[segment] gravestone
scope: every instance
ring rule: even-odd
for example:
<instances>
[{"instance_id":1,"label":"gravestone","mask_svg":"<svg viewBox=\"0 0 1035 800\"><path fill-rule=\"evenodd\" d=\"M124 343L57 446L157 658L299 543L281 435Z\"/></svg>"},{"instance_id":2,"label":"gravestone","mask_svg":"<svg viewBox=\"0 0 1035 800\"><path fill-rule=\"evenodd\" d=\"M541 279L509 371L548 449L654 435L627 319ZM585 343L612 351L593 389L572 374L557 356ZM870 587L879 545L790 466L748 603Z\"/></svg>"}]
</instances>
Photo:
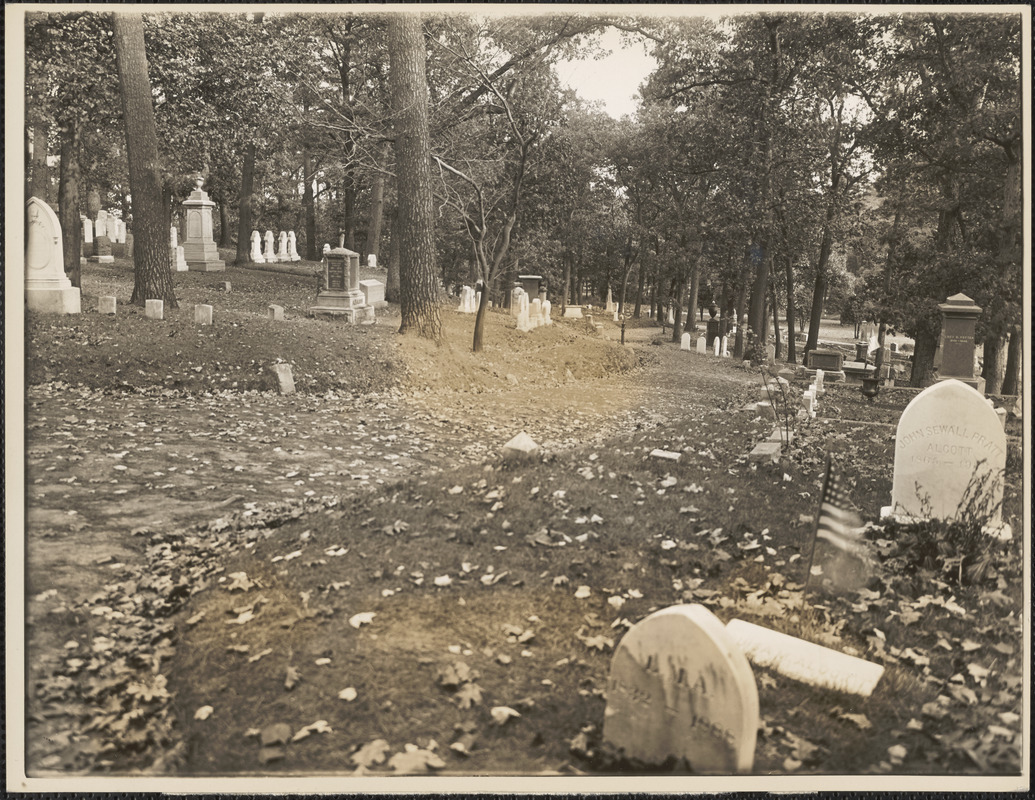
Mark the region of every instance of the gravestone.
<instances>
[{"instance_id":1,"label":"gravestone","mask_svg":"<svg viewBox=\"0 0 1035 800\"><path fill-rule=\"evenodd\" d=\"M271 230L267 230L264 235L264 244L265 246L263 254L264 261L267 263L275 263L277 260L276 254L274 250L274 235Z\"/></svg>"},{"instance_id":2,"label":"gravestone","mask_svg":"<svg viewBox=\"0 0 1035 800\"><path fill-rule=\"evenodd\" d=\"M525 292L530 298L537 297L540 292L540 287L542 280L542 275L537 275L527 274L518 276L517 278Z\"/></svg>"},{"instance_id":3,"label":"gravestone","mask_svg":"<svg viewBox=\"0 0 1035 800\"><path fill-rule=\"evenodd\" d=\"M672 308L670 307L668 311L667 320L667 325L674 325L674 313Z\"/></svg>"},{"instance_id":4,"label":"gravestone","mask_svg":"<svg viewBox=\"0 0 1035 800\"><path fill-rule=\"evenodd\" d=\"M532 328L530 317L530 310L529 295L523 291L519 298L519 309L517 317L517 329L522 332L529 332Z\"/></svg>"},{"instance_id":5,"label":"gravestone","mask_svg":"<svg viewBox=\"0 0 1035 800\"><path fill-rule=\"evenodd\" d=\"M608 288L605 310L607 313L611 313L617 311L613 302L611 287Z\"/></svg>"},{"instance_id":6,"label":"gravestone","mask_svg":"<svg viewBox=\"0 0 1035 800\"><path fill-rule=\"evenodd\" d=\"M707 342L706 337L702 336L697 339L696 348L696 352L699 354L707 354Z\"/></svg>"},{"instance_id":7,"label":"gravestone","mask_svg":"<svg viewBox=\"0 0 1035 800\"><path fill-rule=\"evenodd\" d=\"M285 262L290 261L290 256L288 252L288 237L286 231L280 231L278 239L278 249L276 257L278 262Z\"/></svg>"},{"instance_id":8,"label":"gravestone","mask_svg":"<svg viewBox=\"0 0 1035 800\"><path fill-rule=\"evenodd\" d=\"M961 293L946 299L945 303L938 306L942 314L942 328L939 346L941 350L941 363L938 373L938 380L956 379L974 388L979 392L984 393L985 382L983 378L974 376L975 362L975 329L977 320L982 310L967 296Z\"/></svg>"},{"instance_id":9,"label":"gravestone","mask_svg":"<svg viewBox=\"0 0 1035 800\"><path fill-rule=\"evenodd\" d=\"M365 297L366 304L374 307L378 307L386 305L385 296L385 284L375 279L359 280L359 286Z\"/></svg>"},{"instance_id":10,"label":"gravestone","mask_svg":"<svg viewBox=\"0 0 1035 800\"><path fill-rule=\"evenodd\" d=\"M721 355L724 357L729 357L730 355L728 348L728 336L721 336Z\"/></svg>"},{"instance_id":11,"label":"gravestone","mask_svg":"<svg viewBox=\"0 0 1035 800\"><path fill-rule=\"evenodd\" d=\"M92 244L94 240L93 229L93 224L91 220L87 218L82 218L83 234L83 240L84 244Z\"/></svg>"},{"instance_id":12,"label":"gravestone","mask_svg":"<svg viewBox=\"0 0 1035 800\"><path fill-rule=\"evenodd\" d=\"M251 262L259 264L265 263L265 260L262 254L262 244L261 235L258 230L254 230L251 236L251 242L249 258Z\"/></svg>"},{"instance_id":13,"label":"gravestone","mask_svg":"<svg viewBox=\"0 0 1035 800\"><path fill-rule=\"evenodd\" d=\"M521 431L505 444L501 450L501 454L505 460L518 460L534 458L538 454L539 448L538 444L525 432Z\"/></svg>"},{"instance_id":14,"label":"gravestone","mask_svg":"<svg viewBox=\"0 0 1035 800\"><path fill-rule=\"evenodd\" d=\"M958 380L948 379L930 386L914 398L903 411L896 430L892 505L882 508L881 515L915 519L932 518L946 520L957 519L972 482L987 484L980 495L978 511L987 518L986 531L1003 539L1011 537L1010 526L1003 524L1001 510L1007 446L1005 432L993 408L977 390Z\"/></svg>"},{"instance_id":15,"label":"gravestone","mask_svg":"<svg viewBox=\"0 0 1035 800\"><path fill-rule=\"evenodd\" d=\"M162 320L164 319L164 304L163 300L157 299L145 299L145 317L149 319Z\"/></svg>"},{"instance_id":16,"label":"gravestone","mask_svg":"<svg viewBox=\"0 0 1035 800\"><path fill-rule=\"evenodd\" d=\"M197 271L225 271L225 263L220 260L213 236L213 210L215 203L208 199L207 193L202 190L203 179L199 177L195 180L196 188L182 205L185 210L185 237L182 245L184 258L189 269Z\"/></svg>"},{"instance_id":17,"label":"gravestone","mask_svg":"<svg viewBox=\"0 0 1035 800\"><path fill-rule=\"evenodd\" d=\"M310 313L314 315L342 317L351 324L361 323L368 324L375 322L374 308L366 303L364 295L358 286L359 254L344 248L337 248L325 253L323 287L317 297L317 305L310 307Z\"/></svg>"},{"instance_id":18,"label":"gravestone","mask_svg":"<svg viewBox=\"0 0 1035 800\"><path fill-rule=\"evenodd\" d=\"M296 262L301 260L301 257L297 251L297 245L295 232L293 230L288 233L288 247L287 251L290 262Z\"/></svg>"},{"instance_id":19,"label":"gravestone","mask_svg":"<svg viewBox=\"0 0 1035 800\"><path fill-rule=\"evenodd\" d=\"M544 325L551 325L552 323L551 315L552 305L549 300L542 300L542 309Z\"/></svg>"},{"instance_id":20,"label":"gravestone","mask_svg":"<svg viewBox=\"0 0 1035 800\"><path fill-rule=\"evenodd\" d=\"M719 356L720 354L721 341L720 341L719 337L716 337L713 343L712 349L714 356Z\"/></svg>"},{"instance_id":21,"label":"gravestone","mask_svg":"<svg viewBox=\"0 0 1035 800\"><path fill-rule=\"evenodd\" d=\"M690 333L687 332L682 334L680 348L682 350L689 351L692 349L691 346L692 338Z\"/></svg>"},{"instance_id":22,"label":"gravestone","mask_svg":"<svg viewBox=\"0 0 1035 800\"><path fill-rule=\"evenodd\" d=\"M813 369L821 369L834 372L842 370L843 364L843 354L836 350L814 349L809 351L808 358L808 368Z\"/></svg>"},{"instance_id":23,"label":"gravestone","mask_svg":"<svg viewBox=\"0 0 1035 800\"><path fill-rule=\"evenodd\" d=\"M774 344L767 344L765 348L767 362L772 363L775 359L776 350Z\"/></svg>"},{"instance_id":24,"label":"gravestone","mask_svg":"<svg viewBox=\"0 0 1035 800\"><path fill-rule=\"evenodd\" d=\"M720 336L720 320L715 317L719 309L713 305L709 310L710 317L706 324L706 336L708 348L712 348L716 339Z\"/></svg>"},{"instance_id":25,"label":"gravestone","mask_svg":"<svg viewBox=\"0 0 1035 800\"><path fill-rule=\"evenodd\" d=\"M510 293L510 315L516 318L520 311L521 304L520 299L525 293L524 289L519 285L515 284Z\"/></svg>"},{"instance_id":26,"label":"gravestone","mask_svg":"<svg viewBox=\"0 0 1035 800\"><path fill-rule=\"evenodd\" d=\"M98 299L97 309L98 313L105 314L116 315L117 301L115 296L99 296Z\"/></svg>"},{"instance_id":27,"label":"gravestone","mask_svg":"<svg viewBox=\"0 0 1035 800\"><path fill-rule=\"evenodd\" d=\"M530 326L533 328L538 327L542 324L541 313L541 302L537 296L530 302L529 316Z\"/></svg>"},{"instance_id":28,"label":"gravestone","mask_svg":"<svg viewBox=\"0 0 1035 800\"><path fill-rule=\"evenodd\" d=\"M37 197L31 197L26 205L25 300L27 309L37 312L66 314L81 313L81 289L72 286L64 271L62 233L57 215L49 205Z\"/></svg>"},{"instance_id":29,"label":"gravestone","mask_svg":"<svg viewBox=\"0 0 1035 800\"><path fill-rule=\"evenodd\" d=\"M87 260L94 263L113 263L114 259L111 240L105 233L96 233L94 239L92 255Z\"/></svg>"},{"instance_id":30,"label":"gravestone","mask_svg":"<svg viewBox=\"0 0 1035 800\"><path fill-rule=\"evenodd\" d=\"M562 316L564 318L579 319L583 318L583 307L581 306L568 305L564 307L564 310Z\"/></svg>"},{"instance_id":31,"label":"gravestone","mask_svg":"<svg viewBox=\"0 0 1035 800\"><path fill-rule=\"evenodd\" d=\"M275 321L284 321L284 309L281 305L272 304L268 306L268 319Z\"/></svg>"},{"instance_id":32,"label":"gravestone","mask_svg":"<svg viewBox=\"0 0 1035 800\"><path fill-rule=\"evenodd\" d=\"M282 363L272 365L272 369L277 380L279 393L283 395L292 394L296 391L293 379L292 368L290 364Z\"/></svg>"},{"instance_id":33,"label":"gravestone","mask_svg":"<svg viewBox=\"0 0 1035 800\"><path fill-rule=\"evenodd\" d=\"M461 290L460 303L457 310L461 313L476 313L475 300L475 291L472 287L464 285Z\"/></svg>"},{"instance_id":34,"label":"gravestone","mask_svg":"<svg viewBox=\"0 0 1035 800\"><path fill-rule=\"evenodd\" d=\"M95 236L108 236L110 238L107 227L108 223L108 216L106 211L102 210L98 212L94 222Z\"/></svg>"},{"instance_id":35,"label":"gravestone","mask_svg":"<svg viewBox=\"0 0 1035 800\"><path fill-rule=\"evenodd\" d=\"M377 255L373 253L369 253L367 260L367 265L369 269L377 269Z\"/></svg>"},{"instance_id":36,"label":"gravestone","mask_svg":"<svg viewBox=\"0 0 1035 800\"><path fill-rule=\"evenodd\" d=\"M204 325L211 325L213 321L213 306L208 304L196 304L194 307L194 318L195 324Z\"/></svg>"},{"instance_id":37,"label":"gravestone","mask_svg":"<svg viewBox=\"0 0 1035 800\"><path fill-rule=\"evenodd\" d=\"M659 765L670 759L685 761L696 774L733 774L752 770L759 716L757 688L748 661L717 618L706 608L697 604L674 606L655 612L628 630L615 650L608 679L603 739L627 758L650 765Z\"/></svg>"}]
</instances>

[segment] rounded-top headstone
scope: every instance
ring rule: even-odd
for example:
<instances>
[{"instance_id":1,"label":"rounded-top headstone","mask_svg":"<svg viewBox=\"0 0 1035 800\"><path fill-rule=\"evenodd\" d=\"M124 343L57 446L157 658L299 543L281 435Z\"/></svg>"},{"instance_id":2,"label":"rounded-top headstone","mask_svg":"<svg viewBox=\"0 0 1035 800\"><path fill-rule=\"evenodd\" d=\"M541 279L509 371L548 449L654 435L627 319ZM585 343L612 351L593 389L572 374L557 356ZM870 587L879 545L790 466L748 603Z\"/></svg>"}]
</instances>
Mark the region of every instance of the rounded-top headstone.
<instances>
[{"instance_id":1,"label":"rounded-top headstone","mask_svg":"<svg viewBox=\"0 0 1035 800\"><path fill-rule=\"evenodd\" d=\"M611 746L621 751L627 759L658 766L670 759L684 760L695 774L730 774L752 769L759 717L758 690L748 661L717 618L702 605L677 605L655 612L634 626L622 639L615 652L609 674L603 736Z\"/></svg>"},{"instance_id":2,"label":"rounded-top headstone","mask_svg":"<svg viewBox=\"0 0 1035 800\"><path fill-rule=\"evenodd\" d=\"M915 518L956 519L960 513L964 500L977 484L986 483L984 495L978 502L978 511L987 515L989 528L995 529L1001 525L1001 511L1007 445L1005 433L995 412L982 394L963 382L952 378L934 384L913 398L901 415L896 432L892 503L888 513Z\"/></svg>"}]
</instances>

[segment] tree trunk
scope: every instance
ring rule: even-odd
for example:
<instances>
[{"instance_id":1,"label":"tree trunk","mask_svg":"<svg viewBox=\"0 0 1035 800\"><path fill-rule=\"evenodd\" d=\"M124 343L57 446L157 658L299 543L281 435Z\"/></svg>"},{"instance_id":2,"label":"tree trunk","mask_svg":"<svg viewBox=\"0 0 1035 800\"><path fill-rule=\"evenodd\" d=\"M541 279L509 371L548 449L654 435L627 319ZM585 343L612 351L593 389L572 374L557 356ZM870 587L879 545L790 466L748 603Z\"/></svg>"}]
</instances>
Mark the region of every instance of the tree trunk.
<instances>
[{"instance_id":1,"label":"tree trunk","mask_svg":"<svg viewBox=\"0 0 1035 800\"><path fill-rule=\"evenodd\" d=\"M641 315L641 308L645 283L646 272L645 263L648 257L648 249L646 243L644 243L641 258L639 263L636 299L634 311L634 318L639 319Z\"/></svg>"},{"instance_id":2,"label":"tree trunk","mask_svg":"<svg viewBox=\"0 0 1035 800\"><path fill-rule=\"evenodd\" d=\"M231 246L230 231L231 226L229 219L227 204L224 197L219 196L212 198L217 201L219 209L220 231L218 245L220 247L227 248Z\"/></svg>"},{"instance_id":3,"label":"tree trunk","mask_svg":"<svg viewBox=\"0 0 1035 800\"><path fill-rule=\"evenodd\" d=\"M32 153L30 195L51 203L51 193L49 169L47 164L48 148L47 130L41 125L34 125L31 130L33 147ZM74 135L78 142L78 129ZM62 140L62 157L64 153L64 144ZM75 159L78 163L78 155Z\"/></svg>"},{"instance_id":4,"label":"tree trunk","mask_svg":"<svg viewBox=\"0 0 1035 800\"><path fill-rule=\"evenodd\" d=\"M752 248L749 244L745 249L744 260L741 269L738 291L735 307L737 334L735 339L734 358L741 359L745 357L746 343L746 335L745 312L747 301L749 285L752 269Z\"/></svg>"},{"instance_id":5,"label":"tree trunk","mask_svg":"<svg viewBox=\"0 0 1035 800\"><path fill-rule=\"evenodd\" d=\"M775 280L770 282L770 300L774 329L775 355L775 360L781 360L782 354L782 345L778 314L779 311L776 293ZM793 331L789 328L789 338L793 338Z\"/></svg>"},{"instance_id":6,"label":"tree trunk","mask_svg":"<svg viewBox=\"0 0 1035 800\"><path fill-rule=\"evenodd\" d=\"M169 223L164 213L159 167L157 138L145 50L142 17L140 13L124 13L120 11L111 15L125 129L131 191L133 200L134 242L134 287L130 302L143 306L146 299L161 299L169 308L177 308L177 303L173 288L169 238Z\"/></svg>"},{"instance_id":7,"label":"tree trunk","mask_svg":"<svg viewBox=\"0 0 1035 800\"><path fill-rule=\"evenodd\" d=\"M312 158L308 146L304 146L302 154L303 164L303 189L302 202L304 213L305 235L305 252L307 260L316 261L320 258L317 248L316 235L316 222L315 199L313 187L313 177Z\"/></svg>"},{"instance_id":8,"label":"tree trunk","mask_svg":"<svg viewBox=\"0 0 1035 800\"><path fill-rule=\"evenodd\" d=\"M400 259L400 235L397 209L393 209L390 218L390 248L387 269L385 296L386 301L396 303L400 301L399 263Z\"/></svg>"},{"instance_id":9,"label":"tree trunk","mask_svg":"<svg viewBox=\"0 0 1035 800\"><path fill-rule=\"evenodd\" d=\"M80 176L79 153L79 125L73 120L69 120L61 129L60 169L58 198L59 220L62 231L63 255L64 269L74 287L81 287L81 270L82 226L79 210L79 182ZM35 165L33 183L36 184Z\"/></svg>"},{"instance_id":10,"label":"tree trunk","mask_svg":"<svg viewBox=\"0 0 1035 800\"><path fill-rule=\"evenodd\" d=\"M910 382L911 387L923 387L930 383L933 377L934 369L934 358L938 343L938 333L925 330L914 338L915 345Z\"/></svg>"},{"instance_id":11,"label":"tree trunk","mask_svg":"<svg viewBox=\"0 0 1035 800\"><path fill-rule=\"evenodd\" d=\"M1003 395L1015 395L1019 394L1021 365L1023 356L1023 330L1022 326L1014 324L1010 330L1004 379L1000 390Z\"/></svg>"},{"instance_id":12,"label":"tree trunk","mask_svg":"<svg viewBox=\"0 0 1035 800\"><path fill-rule=\"evenodd\" d=\"M371 188L370 213L366 245L368 254L372 254L379 259L380 253L380 243L382 228L384 197L384 188L385 178L382 173L376 173Z\"/></svg>"},{"instance_id":13,"label":"tree trunk","mask_svg":"<svg viewBox=\"0 0 1035 800\"><path fill-rule=\"evenodd\" d=\"M237 263L242 264L250 262L250 243L252 230L252 198L254 191L254 171L256 155L256 147L254 143L250 142L246 145L244 161L242 167L242 178L239 199L238 214Z\"/></svg>"},{"instance_id":14,"label":"tree trunk","mask_svg":"<svg viewBox=\"0 0 1035 800\"><path fill-rule=\"evenodd\" d=\"M561 301L561 315L563 315L568 303L571 275L572 256L569 254L564 255L564 268L562 296Z\"/></svg>"},{"instance_id":15,"label":"tree trunk","mask_svg":"<svg viewBox=\"0 0 1035 800\"><path fill-rule=\"evenodd\" d=\"M419 14L401 13L389 16L388 29L391 92L395 138L394 144L398 179L398 209L400 240L400 296L402 320L399 333L415 332L421 337L436 340L441 339L441 320L436 298L436 282L433 201L430 172L428 88L426 77L426 53Z\"/></svg>"},{"instance_id":16,"label":"tree trunk","mask_svg":"<svg viewBox=\"0 0 1035 800\"><path fill-rule=\"evenodd\" d=\"M809 352L817 347L818 339L822 318L824 299L826 295L828 284L827 268L832 247L832 229L828 223L824 227L817 264L810 318L809 330L804 350L806 357Z\"/></svg>"},{"instance_id":17,"label":"tree trunk","mask_svg":"<svg viewBox=\"0 0 1035 800\"><path fill-rule=\"evenodd\" d=\"M483 349L484 333L484 318L487 311L489 293L488 288L483 281L479 281L475 284L476 291L480 291L480 299L476 314L473 339L473 352L481 352Z\"/></svg>"},{"instance_id":18,"label":"tree trunk","mask_svg":"<svg viewBox=\"0 0 1035 800\"><path fill-rule=\"evenodd\" d=\"M791 364L797 364L795 328L794 287L793 264L793 258L789 254L785 258L785 269L787 292L787 304L786 319L788 327L787 354L787 362Z\"/></svg>"},{"instance_id":19,"label":"tree trunk","mask_svg":"<svg viewBox=\"0 0 1035 800\"><path fill-rule=\"evenodd\" d=\"M1003 346L1003 340L993 334L988 334L983 343L983 359L982 376L985 380L985 395L999 394L1001 390L1007 352Z\"/></svg>"}]
</instances>

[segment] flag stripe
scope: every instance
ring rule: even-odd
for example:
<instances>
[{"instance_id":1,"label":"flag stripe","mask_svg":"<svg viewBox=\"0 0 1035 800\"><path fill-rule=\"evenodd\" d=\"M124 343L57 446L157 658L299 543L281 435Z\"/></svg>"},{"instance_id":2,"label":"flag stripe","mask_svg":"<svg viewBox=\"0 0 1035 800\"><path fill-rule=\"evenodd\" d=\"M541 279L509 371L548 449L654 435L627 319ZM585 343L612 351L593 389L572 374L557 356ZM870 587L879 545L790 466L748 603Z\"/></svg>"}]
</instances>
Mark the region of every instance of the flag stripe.
<instances>
[{"instance_id":1,"label":"flag stripe","mask_svg":"<svg viewBox=\"0 0 1035 800\"><path fill-rule=\"evenodd\" d=\"M822 496L816 534L816 539L821 539L846 552L854 552L860 549L861 530L859 530L861 523L859 516L853 511L844 507L848 502L848 495L842 488L839 476L831 465L829 469Z\"/></svg>"}]
</instances>

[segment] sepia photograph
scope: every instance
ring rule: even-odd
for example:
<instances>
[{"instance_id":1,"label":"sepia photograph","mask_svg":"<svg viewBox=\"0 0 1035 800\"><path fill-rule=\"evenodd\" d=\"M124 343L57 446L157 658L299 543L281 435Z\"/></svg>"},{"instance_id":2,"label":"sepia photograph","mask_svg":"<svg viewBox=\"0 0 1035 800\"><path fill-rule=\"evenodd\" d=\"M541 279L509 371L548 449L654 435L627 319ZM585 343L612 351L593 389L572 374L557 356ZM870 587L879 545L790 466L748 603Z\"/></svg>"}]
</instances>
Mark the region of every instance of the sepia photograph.
<instances>
[{"instance_id":1,"label":"sepia photograph","mask_svg":"<svg viewBox=\"0 0 1035 800\"><path fill-rule=\"evenodd\" d=\"M1027 5L143 4L73 3L5 5L5 335L6 785L9 792L654 793L847 790L1020 792L1030 789L1031 8Z\"/></svg>"}]
</instances>

